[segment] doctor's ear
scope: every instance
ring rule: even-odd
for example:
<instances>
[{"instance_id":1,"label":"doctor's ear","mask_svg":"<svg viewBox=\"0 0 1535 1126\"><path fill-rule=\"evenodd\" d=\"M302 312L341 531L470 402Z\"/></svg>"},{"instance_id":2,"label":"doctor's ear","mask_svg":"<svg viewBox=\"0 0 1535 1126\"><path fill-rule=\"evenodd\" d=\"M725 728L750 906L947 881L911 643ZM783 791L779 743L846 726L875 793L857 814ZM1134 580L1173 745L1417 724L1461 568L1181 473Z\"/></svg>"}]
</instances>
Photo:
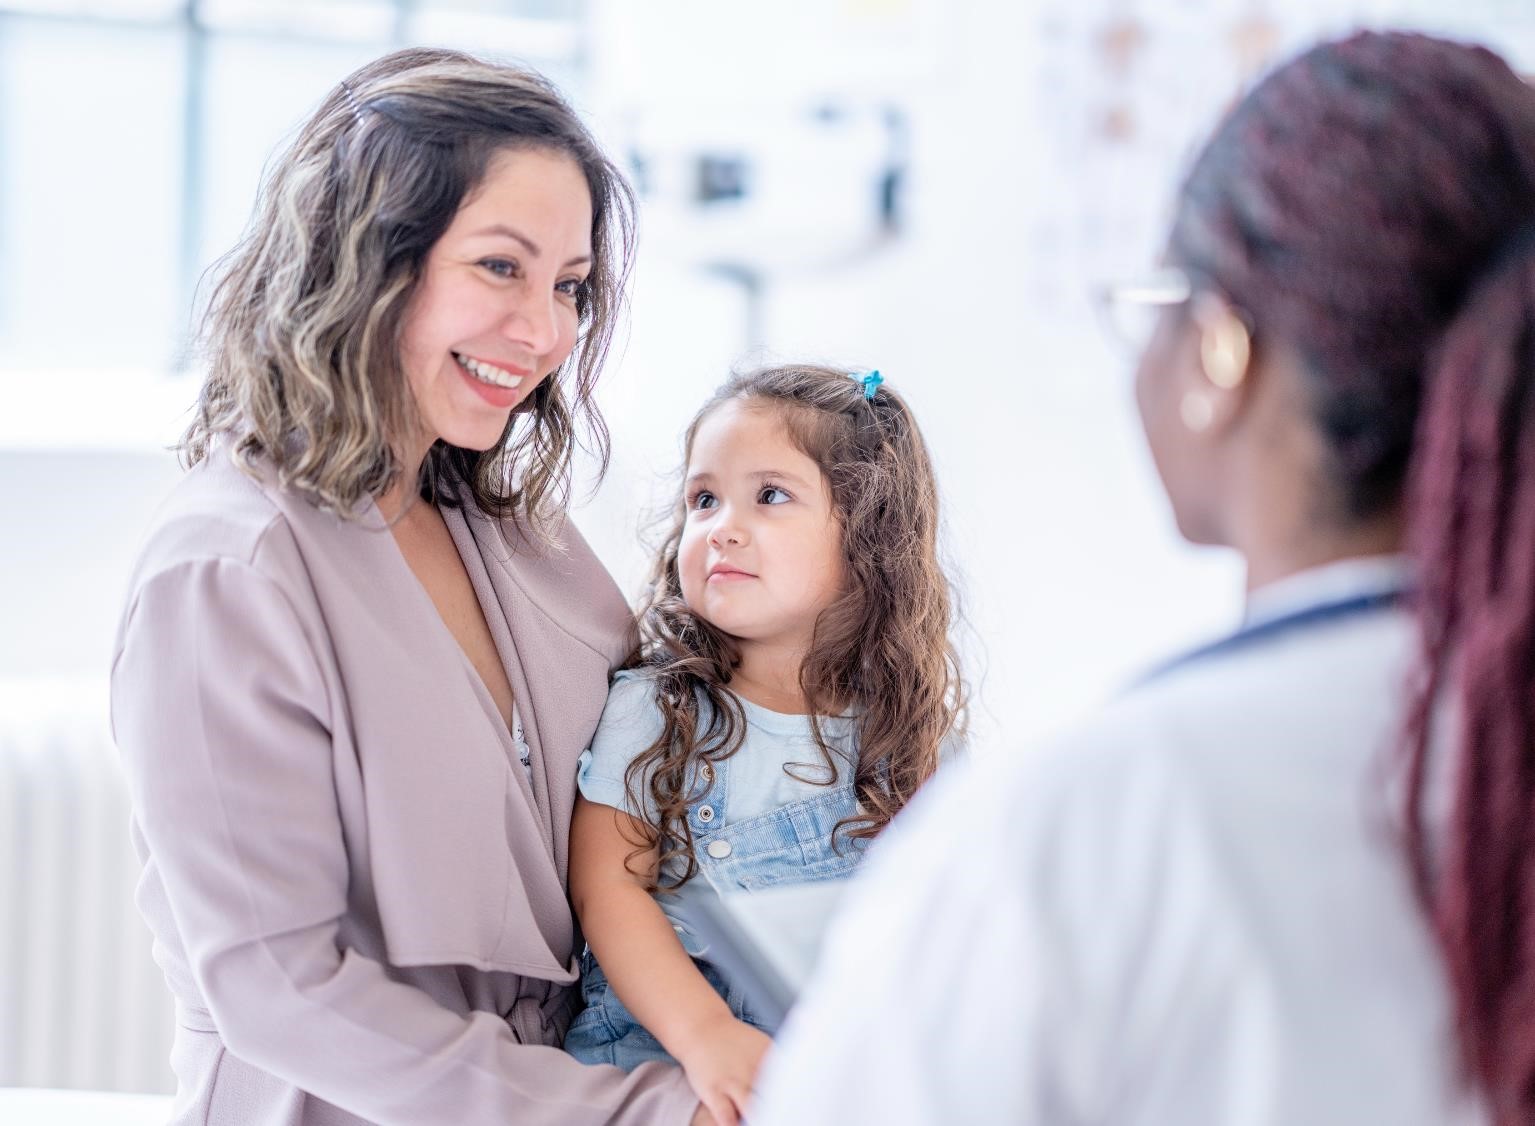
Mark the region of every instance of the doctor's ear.
<instances>
[{"instance_id":1,"label":"doctor's ear","mask_svg":"<svg viewBox=\"0 0 1535 1126\"><path fill-rule=\"evenodd\" d=\"M1246 380L1251 360L1251 334L1244 316L1221 296L1204 291L1193 298L1191 313L1194 326L1199 335L1199 357L1204 377L1216 388L1228 391L1234 390Z\"/></svg>"},{"instance_id":2,"label":"doctor's ear","mask_svg":"<svg viewBox=\"0 0 1535 1126\"><path fill-rule=\"evenodd\" d=\"M1235 415L1251 365L1251 332L1243 315L1224 298L1214 293L1202 292L1192 298L1190 323L1197 336L1199 370L1203 378L1197 388L1187 391L1180 405L1180 414L1186 428L1200 434Z\"/></svg>"}]
</instances>

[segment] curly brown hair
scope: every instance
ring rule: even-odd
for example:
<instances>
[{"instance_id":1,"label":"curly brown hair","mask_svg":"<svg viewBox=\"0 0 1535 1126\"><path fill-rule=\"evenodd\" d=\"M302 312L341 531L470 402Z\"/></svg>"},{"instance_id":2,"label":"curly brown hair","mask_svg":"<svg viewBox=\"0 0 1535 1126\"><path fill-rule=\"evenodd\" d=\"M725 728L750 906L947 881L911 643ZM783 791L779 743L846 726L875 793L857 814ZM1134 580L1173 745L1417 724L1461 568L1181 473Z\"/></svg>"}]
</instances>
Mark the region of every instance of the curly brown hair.
<instances>
[{"instance_id":1,"label":"curly brown hair","mask_svg":"<svg viewBox=\"0 0 1535 1126\"><path fill-rule=\"evenodd\" d=\"M833 830L854 839L870 839L882 830L937 769L944 740L963 731L967 692L952 634L956 619L954 594L939 557L939 502L932 464L918 426L901 396L882 385L867 399L862 384L843 370L794 364L732 376L703 406L686 431L686 458L702 422L726 402L743 401L777 412L795 446L818 464L827 482L840 529L846 578L845 591L819 616L799 680L824 768L805 780L829 786L839 775L825 736L820 717L851 712L857 749L853 780L860 810ZM660 549L639 614L640 644L628 665L645 670L665 724L659 737L630 763L625 776L629 808L657 811L638 848L661 850L652 891L669 868L681 866L672 887L680 887L699 871L687 816L703 763L725 760L739 750L747 733L744 711L729 687L739 656L733 639L690 610L682 595L678 561L687 508L679 498Z\"/></svg>"},{"instance_id":2,"label":"curly brown hair","mask_svg":"<svg viewBox=\"0 0 1535 1126\"><path fill-rule=\"evenodd\" d=\"M357 70L331 92L270 172L249 234L223 262L201 334L209 365L197 412L179 447L189 466L205 458L214 439L227 440L236 463L251 473L258 458L321 507L350 518L363 498L384 494L410 467L400 464L393 441L413 428L417 416L399 358L400 332L428 254L499 153L522 149L563 154L576 162L588 184L593 210L591 271L577 298L581 335L573 355L512 414L500 442L485 452L435 443L422 467L416 490L439 503L471 502L487 513L521 519L538 532L569 497L571 461L582 424L601 467L607 464L608 434L591 396L618 316L633 243L633 198L627 184L553 85L531 71L440 48L396 51Z\"/></svg>"}]
</instances>

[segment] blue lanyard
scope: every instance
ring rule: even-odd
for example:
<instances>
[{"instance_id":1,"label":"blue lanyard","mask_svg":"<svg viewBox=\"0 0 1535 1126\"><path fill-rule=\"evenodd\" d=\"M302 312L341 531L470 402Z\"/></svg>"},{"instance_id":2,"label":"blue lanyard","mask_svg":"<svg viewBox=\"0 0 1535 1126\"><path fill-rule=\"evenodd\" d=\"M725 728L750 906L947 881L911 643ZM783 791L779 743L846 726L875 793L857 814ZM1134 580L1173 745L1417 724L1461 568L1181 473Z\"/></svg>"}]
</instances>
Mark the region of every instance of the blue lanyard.
<instances>
[{"instance_id":1,"label":"blue lanyard","mask_svg":"<svg viewBox=\"0 0 1535 1126\"><path fill-rule=\"evenodd\" d=\"M1135 682L1138 687L1191 664L1228 654L1297 630L1398 607L1406 602L1410 592L1402 587L1315 605L1244 627L1226 637L1196 648L1156 667Z\"/></svg>"}]
</instances>

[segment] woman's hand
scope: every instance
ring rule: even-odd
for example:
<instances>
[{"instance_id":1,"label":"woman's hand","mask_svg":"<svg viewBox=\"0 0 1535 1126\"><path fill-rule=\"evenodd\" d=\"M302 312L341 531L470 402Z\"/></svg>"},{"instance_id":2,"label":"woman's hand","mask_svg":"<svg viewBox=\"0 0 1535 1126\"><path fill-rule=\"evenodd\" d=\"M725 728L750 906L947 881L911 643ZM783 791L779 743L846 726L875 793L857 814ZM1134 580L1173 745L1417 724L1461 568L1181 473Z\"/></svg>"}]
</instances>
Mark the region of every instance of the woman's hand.
<instances>
[{"instance_id":1,"label":"woman's hand","mask_svg":"<svg viewBox=\"0 0 1535 1126\"><path fill-rule=\"evenodd\" d=\"M719 1126L738 1126L742 1122L759 1066L771 1042L768 1035L731 1016L695 1029L687 1047L678 1057L690 1084L701 1101L700 1113L712 1115L712 1119L695 1114L694 1126L712 1121Z\"/></svg>"}]
</instances>

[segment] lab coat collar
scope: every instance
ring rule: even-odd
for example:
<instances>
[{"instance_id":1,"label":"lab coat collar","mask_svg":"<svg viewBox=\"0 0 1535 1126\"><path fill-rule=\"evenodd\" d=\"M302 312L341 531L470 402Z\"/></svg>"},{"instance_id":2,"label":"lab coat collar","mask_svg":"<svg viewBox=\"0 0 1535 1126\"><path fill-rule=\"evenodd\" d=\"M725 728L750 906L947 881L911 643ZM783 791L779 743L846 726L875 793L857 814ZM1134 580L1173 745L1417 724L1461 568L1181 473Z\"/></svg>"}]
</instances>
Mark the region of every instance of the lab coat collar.
<instances>
[{"instance_id":1,"label":"lab coat collar","mask_svg":"<svg viewBox=\"0 0 1535 1126\"><path fill-rule=\"evenodd\" d=\"M1264 585L1249 595L1241 625L1247 629L1320 605L1353 598L1404 592L1410 583L1410 568L1408 558L1400 553L1341 560L1308 569Z\"/></svg>"}]
</instances>

